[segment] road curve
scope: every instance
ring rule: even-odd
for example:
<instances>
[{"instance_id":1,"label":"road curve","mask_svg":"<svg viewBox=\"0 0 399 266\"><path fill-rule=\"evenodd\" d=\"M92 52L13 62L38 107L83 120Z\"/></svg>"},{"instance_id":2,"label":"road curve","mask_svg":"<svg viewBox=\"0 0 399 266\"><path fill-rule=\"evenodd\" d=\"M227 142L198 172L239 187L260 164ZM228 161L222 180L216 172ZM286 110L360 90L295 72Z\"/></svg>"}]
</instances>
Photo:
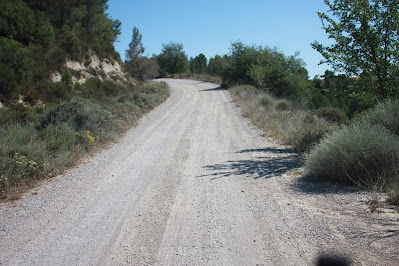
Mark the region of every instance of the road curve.
<instances>
[{"instance_id":1,"label":"road curve","mask_svg":"<svg viewBox=\"0 0 399 266\"><path fill-rule=\"evenodd\" d=\"M398 262L397 235L383 238L385 233L399 229L393 212L374 216L367 211L365 193L354 193L332 185L314 185L298 178L299 159L295 153L265 138L242 117L226 91L213 84L195 81L166 79L171 89L171 98L141 120L138 126L130 131L113 147L94 157L88 162L36 189L16 203L5 203L0 206L0 265L310 265L321 252L344 254L355 264L390 264ZM374 221L383 220L383 225Z\"/></svg>"}]
</instances>

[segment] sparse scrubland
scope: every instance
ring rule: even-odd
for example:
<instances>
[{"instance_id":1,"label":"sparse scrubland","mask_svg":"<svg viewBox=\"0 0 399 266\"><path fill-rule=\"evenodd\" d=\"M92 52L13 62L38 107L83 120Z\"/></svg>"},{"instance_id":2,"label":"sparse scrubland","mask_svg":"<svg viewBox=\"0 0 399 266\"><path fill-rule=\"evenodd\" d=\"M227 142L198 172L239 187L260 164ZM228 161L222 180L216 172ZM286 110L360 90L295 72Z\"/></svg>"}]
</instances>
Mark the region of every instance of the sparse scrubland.
<instances>
[{"instance_id":1,"label":"sparse scrubland","mask_svg":"<svg viewBox=\"0 0 399 266\"><path fill-rule=\"evenodd\" d=\"M251 85L242 85L231 88L230 92L235 102L239 105L244 116L249 118L253 123L266 132L267 135L275 138L284 144L289 145L303 154L305 161L305 168L307 176L322 180L358 185L359 187L377 192L387 192L390 196L389 201L394 204L399 204L399 146L398 121L399 101L389 100L378 104L368 111L358 115L350 121L335 108L324 110L324 107L314 111L289 100L277 98L267 93L259 91Z\"/></svg>"},{"instance_id":2,"label":"sparse scrubland","mask_svg":"<svg viewBox=\"0 0 399 266\"><path fill-rule=\"evenodd\" d=\"M267 135L275 138L284 144L293 146L294 149L300 152L304 152L310 149L316 143L317 143L324 134L333 130L339 126L339 124L330 122L318 116L313 112L297 104L285 99L280 99L266 93L259 92L255 87L243 85L241 86L233 87L230 91L233 98L241 108L243 115L248 118L256 125L265 131Z\"/></svg>"},{"instance_id":3,"label":"sparse scrubland","mask_svg":"<svg viewBox=\"0 0 399 266\"><path fill-rule=\"evenodd\" d=\"M102 82L96 79L90 79L84 84L78 85L69 93L67 98L61 100L57 103L50 103L40 107L25 106L21 104L16 104L0 111L0 144L1 148L0 153L0 197L11 196L29 187L42 178L55 176L76 163L82 155L93 150L98 146L114 140L134 124L144 114L166 99L169 94L167 83L152 82L136 85L128 84L118 85L111 82Z\"/></svg>"}]
</instances>

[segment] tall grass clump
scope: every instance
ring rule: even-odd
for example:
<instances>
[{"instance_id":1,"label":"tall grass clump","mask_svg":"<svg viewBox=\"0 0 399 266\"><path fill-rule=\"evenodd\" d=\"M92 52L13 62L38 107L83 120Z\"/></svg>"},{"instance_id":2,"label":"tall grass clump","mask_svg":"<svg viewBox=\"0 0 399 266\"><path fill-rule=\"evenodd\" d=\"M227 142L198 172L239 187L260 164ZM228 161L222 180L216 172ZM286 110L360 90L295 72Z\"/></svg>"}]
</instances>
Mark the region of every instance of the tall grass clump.
<instances>
[{"instance_id":1,"label":"tall grass clump","mask_svg":"<svg viewBox=\"0 0 399 266\"><path fill-rule=\"evenodd\" d=\"M366 115L362 119L363 122L372 125L380 125L384 127L394 134L399 135L399 100L388 100L378 104Z\"/></svg>"},{"instance_id":2,"label":"tall grass clump","mask_svg":"<svg viewBox=\"0 0 399 266\"><path fill-rule=\"evenodd\" d=\"M253 123L266 132L266 134L277 139L284 144L293 146L297 151L302 152L309 150L314 144L318 142L325 133L329 132L337 127L337 123L332 123L318 117L311 112L301 107L301 105L290 101L286 99L277 98L267 93L259 93L255 87L248 85L241 85L229 89L232 97L241 109L243 116L249 118Z\"/></svg>"},{"instance_id":3,"label":"tall grass clump","mask_svg":"<svg viewBox=\"0 0 399 266\"><path fill-rule=\"evenodd\" d=\"M35 179L45 166L45 158L44 154L46 147L44 143L39 141L40 137L33 124L14 124L10 125L7 125L0 128L0 143L1 147L0 152L0 198L11 191L18 191L20 186L30 183Z\"/></svg>"},{"instance_id":4,"label":"tall grass clump","mask_svg":"<svg viewBox=\"0 0 399 266\"><path fill-rule=\"evenodd\" d=\"M338 108L332 107L322 107L316 110L316 112L317 116L322 118L326 120L331 122L335 122L341 124L345 124L349 123L349 119L345 113L345 112Z\"/></svg>"},{"instance_id":5,"label":"tall grass clump","mask_svg":"<svg viewBox=\"0 0 399 266\"><path fill-rule=\"evenodd\" d=\"M319 179L358 184L364 187L368 187L377 185L381 187L396 179L399 168L399 140L386 129L380 126L375 126L359 123L344 127L341 129L327 134L318 145L313 148L305 157L306 161L305 166L308 175Z\"/></svg>"},{"instance_id":6,"label":"tall grass clump","mask_svg":"<svg viewBox=\"0 0 399 266\"><path fill-rule=\"evenodd\" d=\"M263 94L259 96L258 101L259 104L265 107L269 106L274 104L275 101L271 95L267 94Z\"/></svg>"}]
</instances>

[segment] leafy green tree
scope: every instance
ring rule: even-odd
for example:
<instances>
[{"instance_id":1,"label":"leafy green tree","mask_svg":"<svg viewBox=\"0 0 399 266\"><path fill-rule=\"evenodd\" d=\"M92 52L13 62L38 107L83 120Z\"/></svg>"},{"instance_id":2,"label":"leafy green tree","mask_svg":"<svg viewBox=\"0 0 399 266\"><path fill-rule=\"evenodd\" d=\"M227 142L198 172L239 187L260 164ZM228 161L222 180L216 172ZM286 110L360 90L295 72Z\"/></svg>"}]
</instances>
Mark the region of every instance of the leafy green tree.
<instances>
[{"instance_id":1,"label":"leafy green tree","mask_svg":"<svg viewBox=\"0 0 399 266\"><path fill-rule=\"evenodd\" d=\"M183 49L183 44L179 43L170 42L169 44L163 44L163 48L161 54L157 56L157 61L160 68L160 75L163 76L168 74L183 73L187 72L189 67L188 59Z\"/></svg>"},{"instance_id":2,"label":"leafy green tree","mask_svg":"<svg viewBox=\"0 0 399 266\"><path fill-rule=\"evenodd\" d=\"M34 67L34 63L31 58L31 51L20 43L14 40L2 37L0 37L0 83L0 97L2 101L16 97L21 91L23 83L28 81L32 76L32 70Z\"/></svg>"},{"instance_id":3,"label":"leafy green tree","mask_svg":"<svg viewBox=\"0 0 399 266\"><path fill-rule=\"evenodd\" d=\"M135 78L140 80L144 80L149 78L153 78L157 76L159 68L155 59L150 59L142 55L145 50L142 43L142 35L139 31L137 27L134 27L133 30L132 40L129 45L129 49L126 50L126 68L130 75Z\"/></svg>"},{"instance_id":4,"label":"leafy green tree","mask_svg":"<svg viewBox=\"0 0 399 266\"><path fill-rule=\"evenodd\" d=\"M35 11L45 13L53 25L57 30L57 38L62 45L64 49L68 51L73 59L80 60L84 58L84 52L91 48L101 57L109 56L113 57L114 53L113 43L121 33L121 21L111 19L105 12L108 8L107 4L108 0L23 0Z\"/></svg>"},{"instance_id":5,"label":"leafy green tree","mask_svg":"<svg viewBox=\"0 0 399 266\"><path fill-rule=\"evenodd\" d=\"M265 79L266 75L268 72L268 68L266 65L262 65L259 61L258 64L252 64L249 68L247 72L248 75L257 88L261 89L261 90L265 89Z\"/></svg>"},{"instance_id":6,"label":"leafy green tree","mask_svg":"<svg viewBox=\"0 0 399 266\"><path fill-rule=\"evenodd\" d=\"M379 98L399 96L399 11L399 1L395 0L324 0L329 9L330 17L325 13L318 13L323 25L324 30L335 43L329 46L325 46L316 41L312 43L312 47L321 53L325 59L320 63L329 63L335 70L345 73L350 76L360 76L363 83L362 89Z\"/></svg>"},{"instance_id":7,"label":"leafy green tree","mask_svg":"<svg viewBox=\"0 0 399 266\"><path fill-rule=\"evenodd\" d=\"M83 0L23 0L35 11L39 11L45 13L55 27L59 29L66 25L73 27L76 22L81 23L83 19L86 12Z\"/></svg>"},{"instance_id":8,"label":"leafy green tree","mask_svg":"<svg viewBox=\"0 0 399 266\"><path fill-rule=\"evenodd\" d=\"M218 76L222 76L228 67L229 65L229 59L227 55L225 55L222 57L218 55L217 54L214 58L210 58L208 66L208 73L212 75Z\"/></svg>"},{"instance_id":9,"label":"leafy green tree","mask_svg":"<svg viewBox=\"0 0 399 266\"><path fill-rule=\"evenodd\" d=\"M308 80L308 74L303 60L299 59L297 54L290 56L286 56L275 49L254 45L250 46L246 45L241 42L236 42L232 44L228 67L223 74L223 85L227 87L237 84L251 84L257 86L261 89L267 89L278 96L301 100L309 95L309 90L312 85Z\"/></svg>"},{"instance_id":10,"label":"leafy green tree","mask_svg":"<svg viewBox=\"0 0 399 266\"><path fill-rule=\"evenodd\" d=\"M127 60L132 60L139 57L143 54L145 50L142 43L142 33L141 35L137 27L134 27L133 30L132 40L129 45L129 49L125 51Z\"/></svg>"},{"instance_id":11,"label":"leafy green tree","mask_svg":"<svg viewBox=\"0 0 399 266\"><path fill-rule=\"evenodd\" d=\"M190 62L189 63L190 67L190 71L193 73L196 73L201 74L205 72L207 68L207 59L205 55L201 53L202 54L200 54L194 58L190 58Z\"/></svg>"},{"instance_id":12,"label":"leafy green tree","mask_svg":"<svg viewBox=\"0 0 399 266\"><path fill-rule=\"evenodd\" d=\"M41 12L35 12L26 5L23 1L19 0L9 1L11 0L6 0L1 3L2 6L0 10L0 36L12 39L27 45L32 44L39 44L47 46L51 45L54 41L55 38L53 29L46 16Z\"/></svg>"}]
</instances>

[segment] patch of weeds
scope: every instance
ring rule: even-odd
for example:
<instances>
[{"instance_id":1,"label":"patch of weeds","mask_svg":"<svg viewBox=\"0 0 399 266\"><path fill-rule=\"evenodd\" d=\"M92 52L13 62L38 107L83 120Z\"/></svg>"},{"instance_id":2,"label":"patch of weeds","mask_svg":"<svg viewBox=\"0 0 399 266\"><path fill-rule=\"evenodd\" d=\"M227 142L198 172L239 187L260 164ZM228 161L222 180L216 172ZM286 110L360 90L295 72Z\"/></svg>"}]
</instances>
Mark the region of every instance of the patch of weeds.
<instances>
[{"instance_id":1,"label":"patch of weeds","mask_svg":"<svg viewBox=\"0 0 399 266\"><path fill-rule=\"evenodd\" d=\"M345 112L340 109L332 107L322 107L318 109L317 108L316 114L317 112L317 116L322 118L326 120L331 122L335 122L341 124L347 124L349 121L349 119L345 113Z\"/></svg>"}]
</instances>

